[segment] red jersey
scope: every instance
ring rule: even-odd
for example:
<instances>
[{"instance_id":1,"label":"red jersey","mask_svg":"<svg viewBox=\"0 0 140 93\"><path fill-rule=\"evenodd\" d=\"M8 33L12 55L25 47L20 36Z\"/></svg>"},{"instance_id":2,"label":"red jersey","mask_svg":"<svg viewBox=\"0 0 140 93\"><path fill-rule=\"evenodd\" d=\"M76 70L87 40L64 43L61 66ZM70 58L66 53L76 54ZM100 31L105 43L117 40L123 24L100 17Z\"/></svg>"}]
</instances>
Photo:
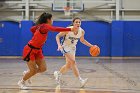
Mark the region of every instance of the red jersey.
<instances>
[{"instance_id":1,"label":"red jersey","mask_svg":"<svg viewBox=\"0 0 140 93\"><path fill-rule=\"evenodd\" d=\"M29 44L37 48L42 48L42 47L46 41L47 40L48 32L49 31L60 32L71 31L71 28L56 27L52 26L48 24L39 24L41 25L34 26L31 28L31 32L34 34L32 38L28 43Z\"/></svg>"}]
</instances>

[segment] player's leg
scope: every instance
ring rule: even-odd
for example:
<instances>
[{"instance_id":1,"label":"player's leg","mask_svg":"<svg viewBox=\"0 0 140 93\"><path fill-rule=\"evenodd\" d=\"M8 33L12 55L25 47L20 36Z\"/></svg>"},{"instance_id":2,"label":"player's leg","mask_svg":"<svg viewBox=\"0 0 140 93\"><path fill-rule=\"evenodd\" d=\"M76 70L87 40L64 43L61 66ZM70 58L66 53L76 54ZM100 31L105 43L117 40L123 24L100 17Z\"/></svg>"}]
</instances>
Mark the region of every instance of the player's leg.
<instances>
[{"instance_id":1,"label":"player's leg","mask_svg":"<svg viewBox=\"0 0 140 93\"><path fill-rule=\"evenodd\" d=\"M60 68L60 73L65 74L71 67L71 62L66 58L68 57L65 57L66 61L66 64Z\"/></svg>"},{"instance_id":2,"label":"player's leg","mask_svg":"<svg viewBox=\"0 0 140 93\"><path fill-rule=\"evenodd\" d=\"M75 55L74 54L71 56L74 61L70 60L68 61L71 61L71 67L74 74L78 79L80 76L79 71L77 67L77 65L75 59Z\"/></svg>"},{"instance_id":3,"label":"player's leg","mask_svg":"<svg viewBox=\"0 0 140 93\"><path fill-rule=\"evenodd\" d=\"M37 67L35 61L30 60L28 63L27 61L27 63L29 70L28 71L18 83L18 85L19 85L21 89L27 89L26 84L25 86L25 81L32 77L33 76L37 73Z\"/></svg>"},{"instance_id":4,"label":"player's leg","mask_svg":"<svg viewBox=\"0 0 140 93\"><path fill-rule=\"evenodd\" d=\"M34 63L34 68L36 68L36 73L40 73L46 71L46 65L43 54L42 55L42 50L36 50L36 55L35 53L36 56L33 55L33 51L34 52L33 50L30 56L33 61L34 59L36 60L32 63ZM23 74L25 77L26 73L29 74L27 73L32 71L30 70L26 70L28 71L24 71ZM28 83L31 84L31 79L28 79Z\"/></svg>"},{"instance_id":5,"label":"player's leg","mask_svg":"<svg viewBox=\"0 0 140 93\"><path fill-rule=\"evenodd\" d=\"M60 73L64 74L65 73L71 68L72 68L73 72L76 77L80 77L78 68L77 67L75 60L74 62L74 57L70 54L68 52L65 57L66 57L66 64L65 65L61 67L60 72ZM73 57L73 59L71 58ZM69 59L69 57L70 57L70 58Z\"/></svg>"},{"instance_id":6,"label":"player's leg","mask_svg":"<svg viewBox=\"0 0 140 93\"><path fill-rule=\"evenodd\" d=\"M62 73L62 74L66 72L68 69L72 68L73 72L76 77L77 77L81 76L79 75L79 71L76 64L75 57L75 49L74 52L71 48L67 49L70 51L64 54L64 55L66 59L66 64L60 69L60 73Z\"/></svg>"},{"instance_id":7,"label":"player's leg","mask_svg":"<svg viewBox=\"0 0 140 93\"><path fill-rule=\"evenodd\" d=\"M38 66L38 68L37 73L41 73L46 71L47 67L46 68L46 63L44 57L43 59L41 58L42 59L38 58L36 61L36 63Z\"/></svg>"},{"instance_id":8,"label":"player's leg","mask_svg":"<svg viewBox=\"0 0 140 93\"><path fill-rule=\"evenodd\" d=\"M43 49L39 50L36 56L36 63L38 66L38 68L37 73L41 73L45 71L46 71L47 67L46 64L43 53L42 54L42 50Z\"/></svg>"},{"instance_id":9,"label":"player's leg","mask_svg":"<svg viewBox=\"0 0 140 93\"><path fill-rule=\"evenodd\" d=\"M38 67L37 68L37 72L35 73L40 73L46 71L46 64L44 59L38 59L34 62L36 63ZM27 81L30 85L32 83L31 80L32 79L28 79ZM28 73L29 70L23 72L23 76L27 73Z\"/></svg>"},{"instance_id":10,"label":"player's leg","mask_svg":"<svg viewBox=\"0 0 140 93\"><path fill-rule=\"evenodd\" d=\"M78 70L77 64L75 60L75 52L70 53L73 55L71 55L72 61L69 57L68 55L68 61L70 61L72 70L74 74L79 80L81 84L81 87L85 87L84 86L87 82L88 78L82 79L79 73L79 68Z\"/></svg>"},{"instance_id":11,"label":"player's leg","mask_svg":"<svg viewBox=\"0 0 140 93\"><path fill-rule=\"evenodd\" d=\"M36 50L31 49L30 47L26 45L24 48L23 53L23 59L25 60L26 58L28 69L27 71L23 71L27 73L24 73L23 77L21 79L18 83L18 84L22 89L26 88L25 85L25 81L28 80L30 79L28 78L30 78L37 73L37 66L35 62L35 54Z\"/></svg>"},{"instance_id":12,"label":"player's leg","mask_svg":"<svg viewBox=\"0 0 140 93\"><path fill-rule=\"evenodd\" d=\"M28 68L29 68L28 72L24 75L23 80L25 81L36 74L37 73L37 69L38 69L36 64L35 61L29 60L31 61L27 62Z\"/></svg>"},{"instance_id":13,"label":"player's leg","mask_svg":"<svg viewBox=\"0 0 140 93\"><path fill-rule=\"evenodd\" d=\"M75 64L75 59L73 55L69 52L67 53L64 54L64 55L66 59L66 64L60 68L60 71L55 71L54 74L55 78L58 84L59 82L60 84L60 79L61 75L67 72L73 65L71 64ZM74 68L74 74L77 75L75 76L79 78L79 72L77 68Z\"/></svg>"},{"instance_id":14,"label":"player's leg","mask_svg":"<svg viewBox=\"0 0 140 93\"><path fill-rule=\"evenodd\" d=\"M28 73L29 70L25 70L27 71L23 71L23 76L27 73ZM29 79L27 80L28 84L31 84L31 79Z\"/></svg>"},{"instance_id":15,"label":"player's leg","mask_svg":"<svg viewBox=\"0 0 140 93\"><path fill-rule=\"evenodd\" d=\"M66 57L68 56L71 57L71 54L70 53L66 53L64 54L66 59L66 64L65 65L61 67L59 71L55 71L54 74L55 79L58 84L60 83L60 79L61 75L65 73L71 68L71 64L69 60L68 62L69 59ZM66 55L67 55L67 56L66 56Z\"/></svg>"}]
</instances>

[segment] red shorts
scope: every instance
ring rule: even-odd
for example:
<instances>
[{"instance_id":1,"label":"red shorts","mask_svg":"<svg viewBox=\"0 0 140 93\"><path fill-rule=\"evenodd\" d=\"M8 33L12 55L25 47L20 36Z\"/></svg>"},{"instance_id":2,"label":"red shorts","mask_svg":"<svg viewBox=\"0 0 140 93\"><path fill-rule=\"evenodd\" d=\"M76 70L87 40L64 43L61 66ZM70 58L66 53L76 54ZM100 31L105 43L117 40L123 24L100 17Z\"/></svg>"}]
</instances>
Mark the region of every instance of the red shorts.
<instances>
[{"instance_id":1,"label":"red shorts","mask_svg":"<svg viewBox=\"0 0 140 93\"><path fill-rule=\"evenodd\" d=\"M27 45L26 45L23 50L23 54L22 59L26 61L32 60L33 61L37 59L43 59L44 57L43 52L42 54L42 49L35 49L31 48Z\"/></svg>"}]
</instances>

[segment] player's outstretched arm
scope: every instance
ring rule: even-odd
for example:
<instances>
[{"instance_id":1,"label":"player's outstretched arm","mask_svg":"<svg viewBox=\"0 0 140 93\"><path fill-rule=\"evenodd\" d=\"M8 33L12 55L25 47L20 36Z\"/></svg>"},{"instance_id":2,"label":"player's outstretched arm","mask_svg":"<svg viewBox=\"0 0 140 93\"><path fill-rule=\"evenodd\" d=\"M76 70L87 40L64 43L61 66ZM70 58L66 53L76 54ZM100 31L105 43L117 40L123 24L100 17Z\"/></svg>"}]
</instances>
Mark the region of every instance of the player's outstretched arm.
<instances>
[{"instance_id":1,"label":"player's outstretched arm","mask_svg":"<svg viewBox=\"0 0 140 93\"><path fill-rule=\"evenodd\" d=\"M82 36L80 38L80 42L89 47L92 47L93 45L89 43L89 42L85 40L84 35L85 35L85 31L83 29L82 34Z\"/></svg>"},{"instance_id":2,"label":"player's outstretched arm","mask_svg":"<svg viewBox=\"0 0 140 93\"><path fill-rule=\"evenodd\" d=\"M46 24L45 25L46 29L50 31L61 32L63 32L74 31L78 29L76 27L70 28L59 27L53 26Z\"/></svg>"}]
</instances>

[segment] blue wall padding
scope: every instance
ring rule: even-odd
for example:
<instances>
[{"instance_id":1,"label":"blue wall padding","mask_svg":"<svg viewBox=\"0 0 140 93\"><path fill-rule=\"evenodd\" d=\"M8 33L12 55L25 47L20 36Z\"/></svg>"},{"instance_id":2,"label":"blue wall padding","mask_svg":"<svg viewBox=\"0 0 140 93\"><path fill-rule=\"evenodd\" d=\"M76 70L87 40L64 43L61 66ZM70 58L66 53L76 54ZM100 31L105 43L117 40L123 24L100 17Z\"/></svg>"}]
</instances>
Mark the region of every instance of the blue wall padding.
<instances>
[{"instance_id":1,"label":"blue wall padding","mask_svg":"<svg viewBox=\"0 0 140 93\"><path fill-rule=\"evenodd\" d=\"M124 56L136 56L134 57L140 56L140 21L126 21L124 24L124 34L125 32L124 37L124 43L123 41L124 47Z\"/></svg>"},{"instance_id":2,"label":"blue wall padding","mask_svg":"<svg viewBox=\"0 0 140 93\"><path fill-rule=\"evenodd\" d=\"M122 21L113 21L112 24L111 38L111 56L123 56L123 41L124 43L123 36L124 26L124 22Z\"/></svg>"},{"instance_id":3,"label":"blue wall padding","mask_svg":"<svg viewBox=\"0 0 140 93\"><path fill-rule=\"evenodd\" d=\"M0 23L0 54L1 56L3 52L2 52L4 49L4 45L3 38L4 34L2 24L3 26L3 22L1 20Z\"/></svg>"},{"instance_id":4,"label":"blue wall padding","mask_svg":"<svg viewBox=\"0 0 140 93\"><path fill-rule=\"evenodd\" d=\"M0 57L1 55L4 56L9 56L13 55L11 56L19 55L20 51L19 49L20 39L19 41L20 35L20 31L19 24L15 22L11 22L5 21L6 22L1 22L3 25L3 27L1 27L1 31L0 34L1 32L1 37L0 37L2 40L2 42L0 44Z\"/></svg>"},{"instance_id":5,"label":"blue wall padding","mask_svg":"<svg viewBox=\"0 0 140 93\"><path fill-rule=\"evenodd\" d=\"M101 50L100 56L116 57L139 56L140 56L140 31L140 21L114 21L111 23L104 22L98 21L82 21L82 25L81 26L85 31L85 39L91 43L91 44L95 44L99 46ZM31 39L32 35L30 28L34 25L33 21L22 21L20 24L15 22L7 21L1 21L0 24L0 56L17 56L22 55L23 48L28 42ZM54 32L50 31L48 34L48 38L45 45L44 44L43 51L45 56L62 56L62 54L61 53L57 51L57 46L55 38L58 33L59 32ZM90 56L89 51L89 47L86 46L79 42L78 41L76 56ZM54 21L53 25L55 26L59 26L66 27L72 23L69 21Z\"/></svg>"},{"instance_id":6,"label":"blue wall padding","mask_svg":"<svg viewBox=\"0 0 140 93\"><path fill-rule=\"evenodd\" d=\"M21 21L21 25L20 34L21 32L20 37L20 55L22 55L22 52L24 47L28 42L31 38L32 36L32 31L31 33L30 29L33 25L33 21Z\"/></svg>"}]
</instances>

